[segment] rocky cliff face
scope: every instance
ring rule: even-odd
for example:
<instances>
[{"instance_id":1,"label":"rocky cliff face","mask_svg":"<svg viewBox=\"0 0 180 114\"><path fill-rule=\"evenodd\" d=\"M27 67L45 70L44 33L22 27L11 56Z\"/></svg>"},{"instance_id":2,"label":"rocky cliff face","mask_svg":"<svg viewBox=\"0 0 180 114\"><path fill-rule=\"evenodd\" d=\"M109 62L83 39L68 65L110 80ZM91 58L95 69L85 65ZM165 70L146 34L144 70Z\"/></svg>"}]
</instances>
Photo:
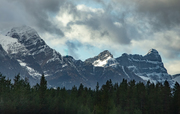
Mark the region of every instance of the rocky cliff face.
<instances>
[{"instance_id":1,"label":"rocky cliff face","mask_svg":"<svg viewBox=\"0 0 180 114\"><path fill-rule=\"evenodd\" d=\"M150 81L155 83L158 82L162 82L166 80L170 80L168 81L172 83L172 79L170 75L167 72L167 71L164 66L160 56L157 50L153 49L151 49L147 54L143 56L141 55L132 55L124 54L120 57L116 59L120 65L128 67L128 68L140 77L145 80L150 80Z\"/></svg>"},{"instance_id":2,"label":"rocky cliff face","mask_svg":"<svg viewBox=\"0 0 180 114\"><path fill-rule=\"evenodd\" d=\"M0 69L1 73L3 73L5 75L15 75L16 74L16 70L19 69L22 71L24 69L21 69L21 67L18 62L19 61L17 61L14 59L10 58L6 52L2 47L0 44ZM10 71L12 72L9 72Z\"/></svg>"},{"instance_id":3,"label":"rocky cliff face","mask_svg":"<svg viewBox=\"0 0 180 114\"><path fill-rule=\"evenodd\" d=\"M140 81L144 82L148 80L154 82L168 80L171 84L172 82L171 76L169 76L163 64L160 56L157 50L153 49L148 52L145 56L139 55L132 55L124 54L117 58L113 58L113 55L107 50L92 58L85 60L84 62L80 60L76 60L70 56L63 56L58 52L49 47L40 37L37 32L33 29L24 25L23 27L16 27L12 29L7 34L7 36L0 36L0 52L1 50L0 57L1 66L0 72L1 72L8 76L12 75L15 72L21 73L22 77L28 76L32 82L38 82L42 73L45 75L49 85L53 87L56 86L70 88L74 85L80 86L78 84L82 83L86 86L95 88L97 81L101 84L105 83L109 78L114 82L121 82L123 78L129 80L135 79L136 81ZM2 62L6 60L6 65ZM10 74L5 73L9 72Z\"/></svg>"},{"instance_id":4,"label":"rocky cliff face","mask_svg":"<svg viewBox=\"0 0 180 114\"><path fill-rule=\"evenodd\" d=\"M6 76L8 76L9 80L10 78L12 82L13 80L15 75L19 75L17 74L21 73L22 78L26 78L25 77L29 79L29 82L33 85L35 85L38 81L33 78L32 77L27 71L27 70L22 67L17 60L9 56L7 52L3 49L2 45L0 43L0 73L1 73Z\"/></svg>"}]
</instances>

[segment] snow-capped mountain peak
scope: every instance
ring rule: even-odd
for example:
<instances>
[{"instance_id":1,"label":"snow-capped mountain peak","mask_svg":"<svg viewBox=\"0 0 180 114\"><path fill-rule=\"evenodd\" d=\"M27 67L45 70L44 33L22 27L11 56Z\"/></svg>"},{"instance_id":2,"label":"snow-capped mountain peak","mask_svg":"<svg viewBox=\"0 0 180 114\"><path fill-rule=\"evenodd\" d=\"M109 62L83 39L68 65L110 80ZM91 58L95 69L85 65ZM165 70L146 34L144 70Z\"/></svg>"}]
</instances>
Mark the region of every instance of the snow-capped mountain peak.
<instances>
[{"instance_id":1,"label":"snow-capped mountain peak","mask_svg":"<svg viewBox=\"0 0 180 114\"><path fill-rule=\"evenodd\" d=\"M100 60L104 60L110 57L111 58L113 58L113 56L108 50L104 50L106 51L101 52L98 56Z\"/></svg>"},{"instance_id":2,"label":"snow-capped mountain peak","mask_svg":"<svg viewBox=\"0 0 180 114\"><path fill-rule=\"evenodd\" d=\"M29 52L34 55L35 54L37 54L47 49L49 49L49 45L48 47L45 42L41 39L37 32L32 28L27 26L23 26L19 27L15 27L10 30L6 35L7 36L9 36L10 37L18 40L18 44L19 43L25 47L27 49L28 49Z\"/></svg>"},{"instance_id":3,"label":"snow-capped mountain peak","mask_svg":"<svg viewBox=\"0 0 180 114\"><path fill-rule=\"evenodd\" d=\"M25 52L26 54L27 51L25 47L23 46L25 45L21 45L18 41L18 40L8 36L0 35L0 42L4 50L9 54L13 54L21 52Z\"/></svg>"},{"instance_id":4,"label":"snow-capped mountain peak","mask_svg":"<svg viewBox=\"0 0 180 114\"><path fill-rule=\"evenodd\" d=\"M99 54L99 55L92 58L90 58L84 61L90 63L95 66L98 67L103 67L107 65L105 64L107 64L109 59L113 58L113 55L107 50L104 51Z\"/></svg>"},{"instance_id":5,"label":"snow-capped mountain peak","mask_svg":"<svg viewBox=\"0 0 180 114\"><path fill-rule=\"evenodd\" d=\"M7 36L17 39L19 43L20 43L25 46L28 50L30 50L31 53L35 53L33 52L39 48L41 47L39 46L46 46L45 42L41 39L37 32L32 28L27 26L23 26L19 27L15 27L10 30L6 35ZM34 48L36 47L37 49Z\"/></svg>"},{"instance_id":6,"label":"snow-capped mountain peak","mask_svg":"<svg viewBox=\"0 0 180 114\"><path fill-rule=\"evenodd\" d=\"M12 38L17 38L19 42L26 40L24 41L26 41L32 38L38 38L39 39L40 38L37 32L32 28L28 26L22 26L20 27L15 27L10 30L6 35L7 36L14 37Z\"/></svg>"}]
</instances>

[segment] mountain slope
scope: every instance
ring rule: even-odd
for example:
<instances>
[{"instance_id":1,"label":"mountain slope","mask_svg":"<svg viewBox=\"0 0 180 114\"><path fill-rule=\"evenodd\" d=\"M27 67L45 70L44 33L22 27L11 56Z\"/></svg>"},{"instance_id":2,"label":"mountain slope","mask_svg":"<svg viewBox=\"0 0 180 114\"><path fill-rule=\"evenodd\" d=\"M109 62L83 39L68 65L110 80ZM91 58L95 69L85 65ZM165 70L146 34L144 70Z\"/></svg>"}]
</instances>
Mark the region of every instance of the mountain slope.
<instances>
[{"instance_id":1,"label":"mountain slope","mask_svg":"<svg viewBox=\"0 0 180 114\"><path fill-rule=\"evenodd\" d=\"M180 74L175 74L177 75L173 75L172 77L174 81L179 83L180 85Z\"/></svg>"},{"instance_id":2,"label":"mountain slope","mask_svg":"<svg viewBox=\"0 0 180 114\"><path fill-rule=\"evenodd\" d=\"M85 84L85 81L82 77L77 70L75 65L74 64L75 61L73 57L65 57L61 56L61 54L49 47L40 37L35 30L30 27L26 26L22 26L24 27L15 27L11 29L12 30L7 33L9 40L14 40L14 44L18 44L18 46L7 43L7 44L3 47L8 49L7 50L8 55L17 60L21 66L27 70L27 71L34 79L39 80L42 73L44 73L44 74L48 80L49 84L49 85L56 86L67 86L72 87L75 83L75 85L79 85L79 81L80 81ZM78 82L77 84L74 82ZM16 50L16 52L13 51Z\"/></svg>"},{"instance_id":3,"label":"mountain slope","mask_svg":"<svg viewBox=\"0 0 180 114\"><path fill-rule=\"evenodd\" d=\"M19 61L10 56L9 56L8 52L11 53L17 53L18 49L17 51L14 47L13 49L14 45L16 47L20 47L18 46L22 47L18 44L17 40L11 38L6 36L0 35L0 43L1 41L0 48L0 72L4 75L11 79L12 81L14 78L14 76L20 73L21 73L22 78L25 78L26 77L30 79L30 83L33 84L37 83L37 81L33 79L31 75L29 75L29 74L24 67L22 67L19 63Z\"/></svg>"}]
</instances>

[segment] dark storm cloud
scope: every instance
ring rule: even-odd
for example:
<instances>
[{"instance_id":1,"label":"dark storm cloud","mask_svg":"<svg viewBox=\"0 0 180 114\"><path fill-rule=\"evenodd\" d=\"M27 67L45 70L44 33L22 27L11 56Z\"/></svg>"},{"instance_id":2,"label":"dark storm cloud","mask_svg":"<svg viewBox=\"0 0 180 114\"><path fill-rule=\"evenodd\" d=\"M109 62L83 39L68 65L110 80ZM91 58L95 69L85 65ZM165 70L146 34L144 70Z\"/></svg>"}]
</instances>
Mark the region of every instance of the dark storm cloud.
<instances>
[{"instance_id":1,"label":"dark storm cloud","mask_svg":"<svg viewBox=\"0 0 180 114\"><path fill-rule=\"evenodd\" d=\"M114 3L124 4L125 7L132 7L130 8L129 8L132 14L133 12L134 16L136 16L141 20L148 23L152 26L152 30L156 31L160 31L166 29L170 29L176 26L179 26L180 24L180 0L113 0L116 2ZM127 10L126 12L128 12Z\"/></svg>"},{"instance_id":2,"label":"dark storm cloud","mask_svg":"<svg viewBox=\"0 0 180 114\"><path fill-rule=\"evenodd\" d=\"M84 25L85 25L89 27L94 30L99 30L100 28L100 24L98 19L96 18L97 19L93 18L91 19L85 20L77 21L74 23L71 24Z\"/></svg>"},{"instance_id":3,"label":"dark storm cloud","mask_svg":"<svg viewBox=\"0 0 180 114\"><path fill-rule=\"evenodd\" d=\"M153 24L153 25L156 30L160 30L164 28L170 29L175 26L179 26L180 24L180 2L179 0L175 0L161 1L158 0L150 3L143 3L138 5L138 9L136 10L141 14L139 15L144 15L148 16L151 24Z\"/></svg>"},{"instance_id":4,"label":"dark storm cloud","mask_svg":"<svg viewBox=\"0 0 180 114\"><path fill-rule=\"evenodd\" d=\"M2 24L5 23L9 23L7 22L13 23L26 24L24 25L34 26L40 30L51 33L54 33L62 36L65 34L57 27L56 27L50 19L52 16L56 14L59 10L59 9L63 4L65 0L26 0L8 0L6 1L0 0L1 3L0 8L1 9L0 14L3 15L4 19L4 21L1 20L3 19L0 19Z\"/></svg>"},{"instance_id":5,"label":"dark storm cloud","mask_svg":"<svg viewBox=\"0 0 180 114\"><path fill-rule=\"evenodd\" d=\"M34 19L35 17L35 25L36 23L38 27L45 31L52 33L58 34L63 36L64 35L62 31L58 28L49 20L50 16L54 16L52 15L55 14L59 11L60 7L60 6L64 4L64 0L37 0L39 1L35 0L25 1L26 0L21 0L21 4L24 4L26 10Z\"/></svg>"}]
</instances>

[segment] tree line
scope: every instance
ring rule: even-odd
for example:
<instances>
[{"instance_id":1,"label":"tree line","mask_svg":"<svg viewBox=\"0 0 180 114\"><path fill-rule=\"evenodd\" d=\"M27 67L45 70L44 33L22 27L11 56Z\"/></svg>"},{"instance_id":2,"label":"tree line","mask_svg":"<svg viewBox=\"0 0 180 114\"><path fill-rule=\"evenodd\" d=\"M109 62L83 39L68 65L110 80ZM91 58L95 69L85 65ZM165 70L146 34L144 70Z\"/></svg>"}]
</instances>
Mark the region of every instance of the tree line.
<instances>
[{"instance_id":1,"label":"tree line","mask_svg":"<svg viewBox=\"0 0 180 114\"><path fill-rule=\"evenodd\" d=\"M141 82L136 83L135 80L129 81L123 79L122 83L117 83L113 84L111 80L107 80L105 84L100 87L97 82L96 89L92 90L91 88L84 87L84 85L80 83L79 87L73 86L71 90L66 90L65 86L64 88L57 87L56 89L52 88L47 88L47 82L43 74L40 80L40 83L32 87L30 85L27 78L22 79L19 74L14 77L13 84L10 79L5 79L7 78L0 73L0 113L36 113L49 114L47 113L54 114L92 114L180 114L180 86L177 82L172 89L167 81L160 83L154 84L149 81L145 84Z\"/></svg>"}]
</instances>

